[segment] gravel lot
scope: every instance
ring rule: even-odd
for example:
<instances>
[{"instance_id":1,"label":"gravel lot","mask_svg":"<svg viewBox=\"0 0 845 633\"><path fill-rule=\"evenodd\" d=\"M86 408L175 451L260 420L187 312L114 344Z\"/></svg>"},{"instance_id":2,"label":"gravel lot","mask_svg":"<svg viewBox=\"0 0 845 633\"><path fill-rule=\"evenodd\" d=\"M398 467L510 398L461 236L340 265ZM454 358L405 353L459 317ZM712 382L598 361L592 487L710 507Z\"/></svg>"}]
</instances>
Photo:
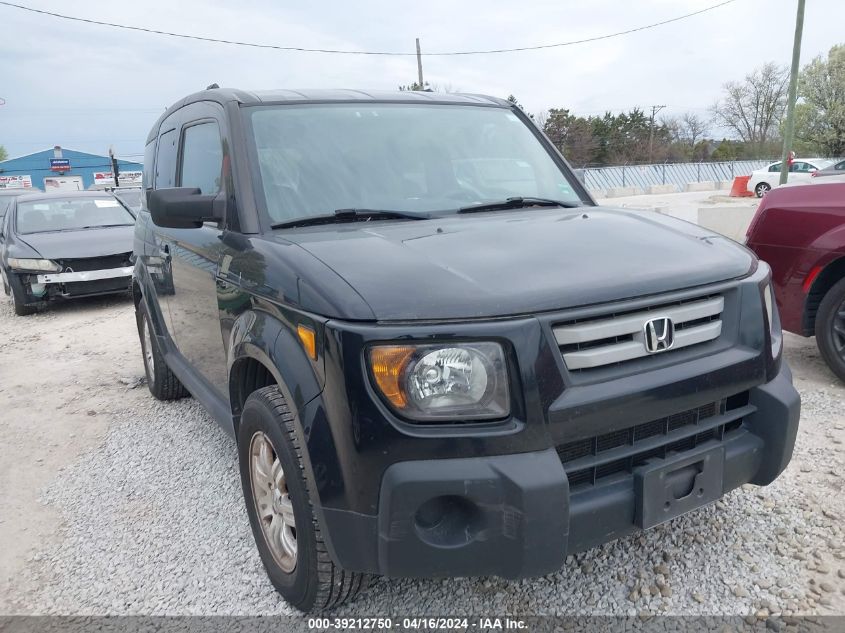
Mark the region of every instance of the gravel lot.
<instances>
[{"instance_id":1,"label":"gravel lot","mask_svg":"<svg viewBox=\"0 0 845 633\"><path fill-rule=\"evenodd\" d=\"M18 318L5 298L0 301L0 487L4 506L0 523L0 614L285 614L291 611L266 580L253 544L238 482L235 445L192 399L166 404L155 401L140 382L143 374L131 301L125 298L76 302L33 317ZM377 581L370 591L339 614L511 613L516 614L723 614L764 617L768 614L845 614L845 477L845 390L818 358L814 342L787 335L786 354L803 397L803 415L795 456L786 473L771 487L739 489L716 504L651 530L568 559L560 573L514 583L495 578L418 581Z\"/></svg>"}]
</instances>

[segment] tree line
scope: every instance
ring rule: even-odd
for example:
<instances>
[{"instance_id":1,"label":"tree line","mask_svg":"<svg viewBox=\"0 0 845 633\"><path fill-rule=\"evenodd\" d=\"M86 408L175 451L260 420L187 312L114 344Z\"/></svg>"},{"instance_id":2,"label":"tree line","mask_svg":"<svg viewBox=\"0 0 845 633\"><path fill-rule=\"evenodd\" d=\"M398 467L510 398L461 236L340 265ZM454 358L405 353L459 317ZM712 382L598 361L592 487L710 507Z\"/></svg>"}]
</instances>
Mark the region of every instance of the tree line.
<instances>
[{"instance_id":1,"label":"tree line","mask_svg":"<svg viewBox=\"0 0 845 633\"><path fill-rule=\"evenodd\" d=\"M785 66L768 63L754 69L741 80L725 82L719 99L701 113L688 112L679 116L664 116L658 119L639 107L617 114L608 112L598 116L578 116L567 108L553 108L531 116L574 166L611 165L633 163L757 159L780 156L789 72ZM840 157L845 155L845 45L833 46L826 58L820 55L804 66L799 76L799 99L796 109L795 137L793 147L798 156L821 156ZM721 139L713 135L714 130L724 131ZM508 99L519 106L517 99L512 95Z\"/></svg>"}]
</instances>

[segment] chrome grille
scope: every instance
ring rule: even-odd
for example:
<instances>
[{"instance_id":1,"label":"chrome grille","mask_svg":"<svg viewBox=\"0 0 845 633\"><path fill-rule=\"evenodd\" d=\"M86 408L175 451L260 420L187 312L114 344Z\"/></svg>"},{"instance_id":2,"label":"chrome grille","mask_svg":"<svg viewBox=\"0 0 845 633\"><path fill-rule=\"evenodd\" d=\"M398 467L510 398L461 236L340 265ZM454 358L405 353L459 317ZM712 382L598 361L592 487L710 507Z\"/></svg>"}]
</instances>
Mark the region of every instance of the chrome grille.
<instances>
[{"instance_id":1,"label":"chrome grille","mask_svg":"<svg viewBox=\"0 0 845 633\"><path fill-rule=\"evenodd\" d=\"M720 336L722 328L721 315L724 309L724 297L717 295L669 304L662 304L643 309L585 320L579 320L554 326L553 331L568 370L585 370L630 361L653 354L669 352L714 340ZM670 318L674 327L674 337L672 346L666 350L651 352L647 349L645 327L648 321L659 318Z\"/></svg>"}]
</instances>

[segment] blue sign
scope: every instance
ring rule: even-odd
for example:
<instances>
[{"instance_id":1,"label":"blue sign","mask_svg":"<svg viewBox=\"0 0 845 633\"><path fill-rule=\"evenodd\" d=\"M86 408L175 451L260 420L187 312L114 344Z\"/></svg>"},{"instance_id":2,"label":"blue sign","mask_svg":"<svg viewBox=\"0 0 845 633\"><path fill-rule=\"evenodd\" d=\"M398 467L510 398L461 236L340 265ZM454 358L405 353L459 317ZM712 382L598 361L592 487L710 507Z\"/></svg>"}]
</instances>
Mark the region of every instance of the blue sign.
<instances>
[{"instance_id":1,"label":"blue sign","mask_svg":"<svg viewBox=\"0 0 845 633\"><path fill-rule=\"evenodd\" d=\"M65 171L70 170L70 159L58 158L51 158L50 161L50 169L53 171Z\"/></svg>"}]
</instances>

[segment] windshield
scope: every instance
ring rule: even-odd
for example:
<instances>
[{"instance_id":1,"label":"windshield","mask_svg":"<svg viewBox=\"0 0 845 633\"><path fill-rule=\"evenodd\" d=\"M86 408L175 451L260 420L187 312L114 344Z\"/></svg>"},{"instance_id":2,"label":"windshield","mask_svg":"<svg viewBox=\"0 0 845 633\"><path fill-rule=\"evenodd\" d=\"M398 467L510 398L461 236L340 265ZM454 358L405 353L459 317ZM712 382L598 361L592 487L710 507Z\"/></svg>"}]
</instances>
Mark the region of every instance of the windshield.
<instances>
[{"instance_id":1,"label":"windshield","mask_svg":"<svg viewBox=\"0 0 845 633\"><path fill-rule=\"evenodd\" d=\"M357 103L349 104L263 106L247 109L255 145L262 189L272 224L292 219L329 214L338 209L374 209L413 212L442 211L514 197L544 197L575 204L581 201L570 182L531 130L509 109L477 106Z\"/></svg>"},{"instance_id":2,"label":"windshield","mask_svg":"<svg viewBox=\"0 0 845 633\"><path fill-rule=\"evenodd\" d=\"M28 202L18 202L15 219L17 232L21 234L81 229L117 225L134 225L134 217L114 198L92 197L75 197L73 198L54 198Z\"/></svg>"},{"instance_id":3,"label":"windshield","mask_svg":"<svg viewBox=\"0 0 845 633\"><path fill-rule=\"evenodd\" d=\"M114 195L128 207L137 213L140 212L141 206L141 189L129 189L125 190L114 190Z\"/></svg>"}]
</instances>

